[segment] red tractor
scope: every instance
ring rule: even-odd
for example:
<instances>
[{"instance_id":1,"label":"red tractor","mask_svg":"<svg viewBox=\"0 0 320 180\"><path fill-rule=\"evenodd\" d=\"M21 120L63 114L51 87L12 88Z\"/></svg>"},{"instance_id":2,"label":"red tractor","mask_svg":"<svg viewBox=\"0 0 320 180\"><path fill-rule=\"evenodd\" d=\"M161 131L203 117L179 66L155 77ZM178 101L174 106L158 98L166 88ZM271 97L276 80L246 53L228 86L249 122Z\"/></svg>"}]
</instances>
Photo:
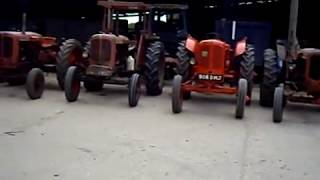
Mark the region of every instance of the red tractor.
<instances>
[{"instance_id":1,"label":"red tractor","mask_svg":"<svg viewBox=\"0 0 320 180\"><path fill-rule=\"evenodd\" d=\"M57 56L59 49L59 44L56 38L52 37L44 36L34 32L26 32L26 26L27 16L24 12L22 23L22 32L12 31L0 31L0 82L7 82L11 85L19 85L26 84L27 93L30 99L37 99L41 98L44 90L45 83L44 72L52 72L57 74L57 79L61 89L64 89L64 78L62 78L70 65L77 64L76 59L73 55L65 58L63 63L57 61Z\"/></svg>"},{"instance_id":2,"label":"red tractor","mask_svg":"<svg viewBox=\"0 0 320 180\"><path fill-rule=\"evenodd\" d=\"M65 69L64 63L66 65L70 56L74 58L76 65L69 68L65 73L65 96L68 102L73 102L77 100L80 92L81 81L87 91L98 91L102 89L104 84L129 85L129 89L128 93L129 99L129 104L132 108L137 105L139 99L141 82L143 76L147 94L155 96L162 94L165 64L165 54L164 47L158 37L151 33L150 28L151 24L150 17L150 6L144 3L140 2L106 1L99 1L98 5L104 8L104 16L102 24L103 30L99 33L92 35L85 47L82 47L78 41L74 40L67 40L61 47L58 56L58 68ZM122 17L126 17L133 13L139 16L139 22L135 24L135 28L131 37L128 34L128 22ZM60 78L64 78L62 75Z\"/></svg>"},{"instance_id":3,"label":"red tractor","mask_svg":"<svg viewBox=\"0 0 320 180\"><path fill-rule=\"evenodd\" d=\"M237 96L236 112L235 117L239 119L243 119L244 113L245 105L250 104L251 98L253 73L255 60L254 55L254 50L253 46L246 43L246 39L239 41L236 45L234 51L228 43L215 39L211 39L200 41L200 42L190 37L189 37L186 43L186 49L185 54L179 56L180 66L180 75L176 75L173 80L172 99L172 109L173 113L180 113L182 110L183 100L191 98L191 92L195 92L207 94L228 94Z\"/></svg>"},{"instance_id":4,"label":"red tractor","mask_svg":"<svg viewBox=\"0 0 320 180\"><path fill-rule=\"evenodd\" d=\"M265 107L273 107L273 123L281 123L283 120L283 112L286 106L290 102L308 104L320 106L320 49L312 48L304 48L300 46L297 35L299 4L299 0L291 0L290 23L289 22L288 41L277 40L275 48L265 50L264 57L264 77L260 89L260 104Z\"/></svg>"},{"instance_id":5,"label":"red tractor","mask_svg":"<svg viewBox=\"0 0 320 180\"><path fill-rule=\"evenodd\" d=\"M58 49L58 44L56 38L50 37L45 37L39 34L32 32L26 32L24 29L22 32L0 31L0 78L3 82L7 82L11 85L19 85L26 84L27 93L31 99L36 99L41 98L43 92L45 79L44 78L43 71L50 72L55 72L56 56Z\"/></svg>"}]
</instances>

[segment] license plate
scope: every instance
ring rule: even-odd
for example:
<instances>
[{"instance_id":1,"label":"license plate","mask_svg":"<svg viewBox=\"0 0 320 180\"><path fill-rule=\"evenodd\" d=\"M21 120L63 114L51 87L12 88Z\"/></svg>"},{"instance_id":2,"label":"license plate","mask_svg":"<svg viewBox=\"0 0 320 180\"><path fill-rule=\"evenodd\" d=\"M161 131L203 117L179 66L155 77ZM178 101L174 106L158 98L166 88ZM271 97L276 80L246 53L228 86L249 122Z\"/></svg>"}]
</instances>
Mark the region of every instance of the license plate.
<instances>
[{"instance_id":1,"label":"license plate","mask_svg":"<svg viewBox=\"0 0 320 180\"><path fill-rule=\"evenodd\" d=\"M221 75L204 74L198 74L198 79L201 80L217 81L221 81L223 80L223 76Z\"/></svg>"}]
</instances>

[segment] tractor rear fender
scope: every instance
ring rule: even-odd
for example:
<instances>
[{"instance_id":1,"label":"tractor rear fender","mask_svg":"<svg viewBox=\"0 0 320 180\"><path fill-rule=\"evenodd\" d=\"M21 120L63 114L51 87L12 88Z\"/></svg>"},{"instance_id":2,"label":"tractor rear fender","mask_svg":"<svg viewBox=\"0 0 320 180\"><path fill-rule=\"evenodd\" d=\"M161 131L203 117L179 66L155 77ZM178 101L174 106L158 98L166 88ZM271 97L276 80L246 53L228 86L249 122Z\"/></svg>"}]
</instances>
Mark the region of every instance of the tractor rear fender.
<instances>
[{"instance_id":1,"label":"tractor rear fender","mask_svg":"<svg viewBox=\"0 0 320 180\"><path fill-rule=\"evenodd\" d=\"M197 46L199 42L197 41L199 40L197 40L191 36L189 35L186 41L186 48L193 53L194 53Z\"/></svg>"},{"instance_id":2,"label":"tractor rear fender","mask_svg":"<svg viewBox=\"0 0 320 180\"><path fill-rule=\"evenodd\" d=\"M246 52L247 40L245 39L241 39L243 40L238 41L235 48L235 57L239 56L245 53Z\"/></svg>"}]
</instances>

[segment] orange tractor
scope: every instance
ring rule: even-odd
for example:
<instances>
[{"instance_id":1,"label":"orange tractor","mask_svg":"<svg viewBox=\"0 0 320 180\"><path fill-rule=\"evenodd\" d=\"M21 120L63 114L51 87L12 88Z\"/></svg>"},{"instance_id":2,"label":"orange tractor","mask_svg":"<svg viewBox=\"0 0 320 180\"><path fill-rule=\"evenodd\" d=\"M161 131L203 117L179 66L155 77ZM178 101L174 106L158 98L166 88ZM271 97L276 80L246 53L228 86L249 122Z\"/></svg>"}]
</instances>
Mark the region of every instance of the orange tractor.
<instances>
[{"instance_id":1,"label":"orange tractor","mask_svg":"<svg viewBox=\"0 0 320 180\"><path fill-rule=\"evenodd\" d=\"M2 82L7 82L11 85L19 85L26 84L26 88L28 96L32 99L36 99L41 98L43 92L45 80L44 79L43 71L48 72L55 72L56 70L55 66L56 62L56 55L58 51L58 44L56 38L43 36L37 33L25 31L25 24L24 26L22 32L6 31L0 31L0 78ZM25 22L26 16L24 13L24 24Z\"/></svg>"},{"instance_id":2,"label":"orange tractor","mask_svg":"<svg viewBox=\"0 0 320 180\"><path fill-rule=\"evenodd\" d=\"M30 99L37 99L41 98L44 90L45 82L44 72L52 72L57 74L57 79L61 89L64 89L64 75L69 66L77 64L75 56L65 57L64 62L58 61L57 63L57 57L59 49L59 44L56 38L44 36L34 32L26 32L26 13L23 14L22 28L22 32L14 31L0 31L0 82L7 82L11 85L19 85L26 84L26 90Z\"/></svg>"},{"instance_id":3,"label":"orange tractor","mask_svg":"<svg viewBox=\"0 0 320 180\"><path fill-rule=\"evenodd\" d=\"M65 95L68 102L73 102L77 100L80 92L81 81L87 91L97 91L102 90L104 84L127 85L129 86L128 94L129 106L133 107L137 106L140 95L142 82L145 86L146 94L152 96L156 96L162 94L163 85L166 69L170 69L175 62L176 54L179 45L178 41L182 38L186 39L187 35L183 38L186 30L185 12L188 6L182 5L152 4L146 4L142 2L115 1L109 0L107 1L98 1L98 5L104 9L104 14L102 24L102 31L91 36L85 48L76 40L68 40L62 45L58 54L58 68L66 69L63 62L67 64L69 56L73 58L77 64L65 72ZM130 24L128 18L134 16L139 21ZM64 76L60 76L62 80Z\"/></svg>"},{"instance_id":4,"label":"orange tractor","mask_svg":"<svg viewBox=\"0 0 320 180\"><path fill-rule=\"evenodd\" d=\"M252 85L255 58L254 57L254 49L252 45L247 44L246 39L239 41L236 45L234 51L228 43L215 39L211 39L200 41L200 42L191 37L189 37L186 42L186 49L185 54L181 55L179 59L181 68L180 75L175 76L173 81L172 98L172 109L173 113L180 113L182 110L183 100L191 98L191 92L195 92L209 94L228 94L237 96L236 112L235 117L239 119L243 119L244 113L245 105L250 103L251 99Z\"/></svg>"},{"instance_id":5,"label":"orange tractor","mask_svg":"<svg viewBox=\"0 0 320 180\"><path fill-rule=\"evenodd\" d=\"M64 69L64 62L67 64L69 56L73 58L77 64L69 68L65 73L65 96L68 102L73 102L77 100L80 92L81 83L82 81L87 91L97 91L102 90L104 84L129 85L129 104L132 108L137 105L140 94L140 88L143 75L146 88L147 94L152 95L158 95L162 93L165 63L164 58L164 47L162 43L148 30L150 24L148 23L149 13L147 13L150 8L149 6L141 2L107 1L99 1L98 5L104 8L104 15L102 25L102 32L92 35L88 42L86 47L82 47L78 41L74 40L67 40L61 47L58 55L59 69L60 65ZM128 32L122 32L130 26L123 17L128 16L128 13L134 13L139 15L139 23L135 24L135 31L130 39L126 36ZM122 28L125 23L126 28Z\"/></svg>"}]
</instances>

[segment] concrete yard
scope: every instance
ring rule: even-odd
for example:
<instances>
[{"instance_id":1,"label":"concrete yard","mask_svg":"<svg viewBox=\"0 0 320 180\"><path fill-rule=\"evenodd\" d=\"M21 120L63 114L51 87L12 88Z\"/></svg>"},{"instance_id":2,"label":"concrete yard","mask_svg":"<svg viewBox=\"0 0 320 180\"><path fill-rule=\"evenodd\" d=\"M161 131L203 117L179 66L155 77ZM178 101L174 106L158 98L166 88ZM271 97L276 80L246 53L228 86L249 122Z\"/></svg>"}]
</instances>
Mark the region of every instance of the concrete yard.
<instances>
[{"instance_id":1,"label":"concrete yard","mask_svg":"<svg viewBox=\"0 0 320 180\"><path fill-rule=\"evenodd\" d=\"M318 180L320 176L320 108L290 104L285 112L284 124L272 124L271 119L271 110L259 107L256 93L253 105L247 109L244 120L234 120L235 100L234 96L213 96L193 95L193 99L184 103L184 113L177 115L172 115L171 110L170 86L166 88L162 96L158 97L141 96L139 107L133 109L128 107L126 87L105 85L104 91L97 93L88 93L84 91L80 94L79 101L71 104L66 102L63 94L58 88L53 76L50 76L44 95L41 100L32 101L28 99L23 86L19 87L10 87L5 84L0 84L0 180L128 180L205 180Z\"/></svg>"}]
</instances>

